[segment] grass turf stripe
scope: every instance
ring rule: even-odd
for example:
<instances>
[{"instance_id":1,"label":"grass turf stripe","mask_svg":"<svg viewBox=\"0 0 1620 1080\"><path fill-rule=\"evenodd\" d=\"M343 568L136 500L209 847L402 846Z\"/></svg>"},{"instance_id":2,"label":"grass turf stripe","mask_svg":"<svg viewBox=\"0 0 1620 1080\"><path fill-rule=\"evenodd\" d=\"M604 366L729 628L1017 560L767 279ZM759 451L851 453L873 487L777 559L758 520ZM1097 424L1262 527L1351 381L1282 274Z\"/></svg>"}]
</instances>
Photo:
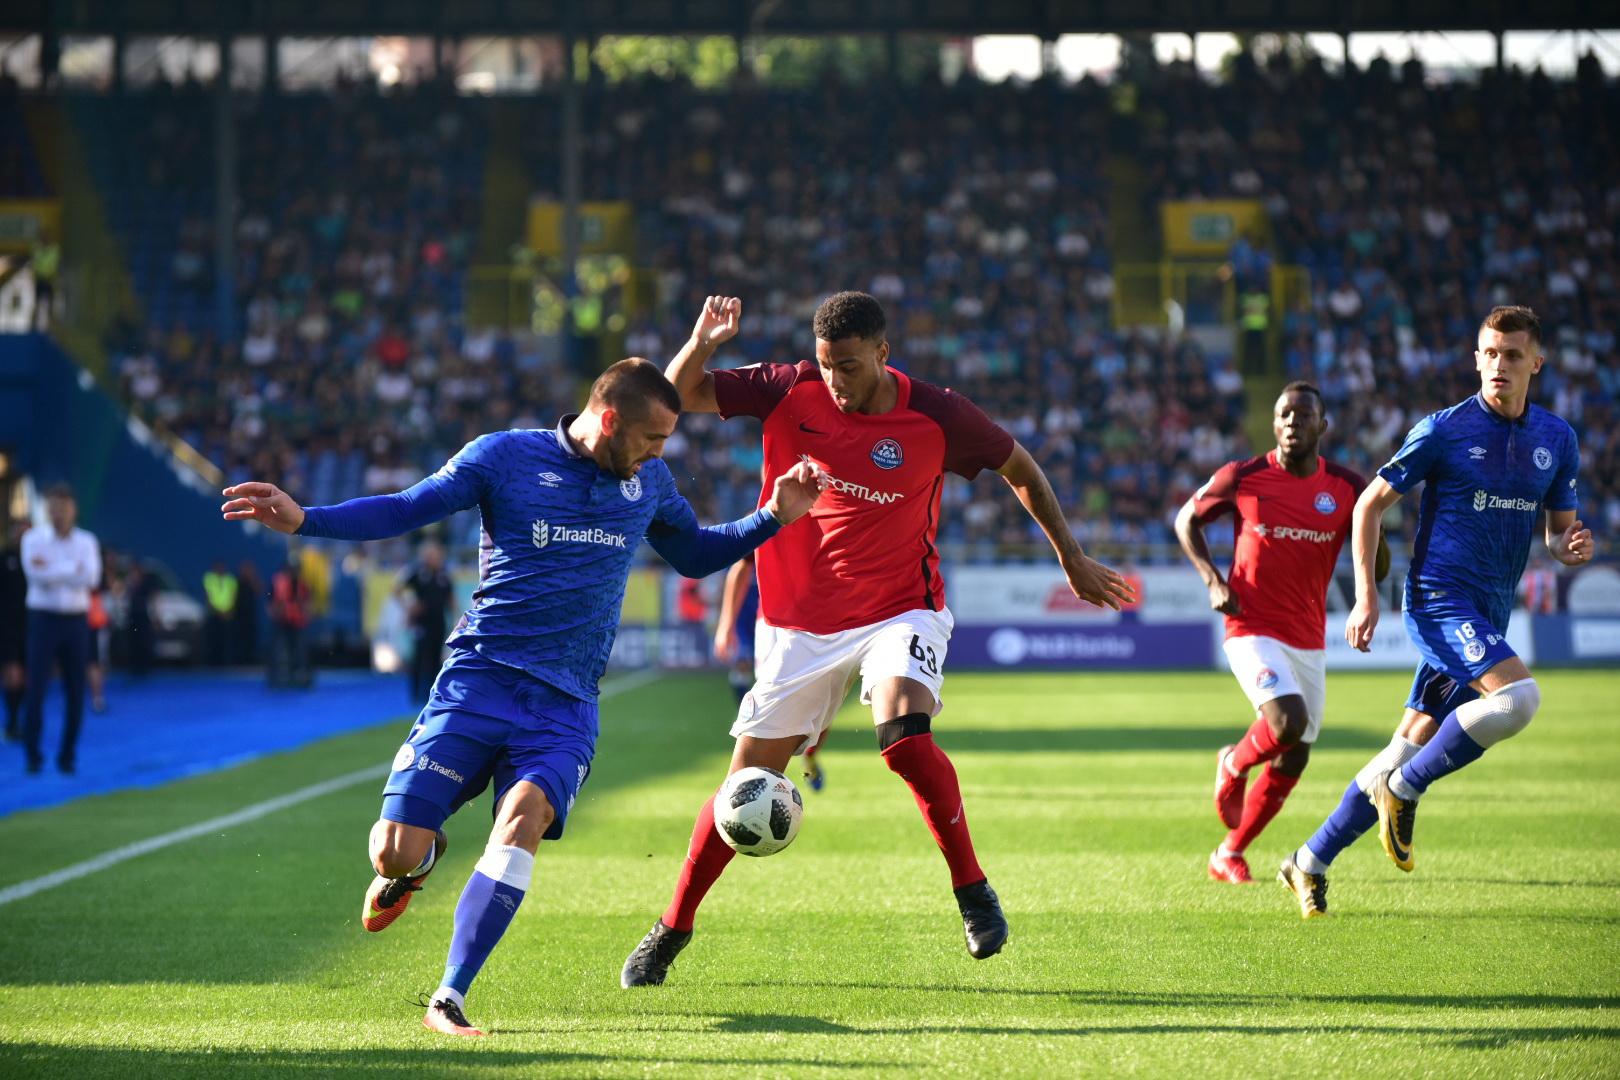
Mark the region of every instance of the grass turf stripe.
<instances>
[{"instance_id":1,"label":"grass turf stripe","mask_svg":"<svg viewBox=\"0 0 1620 1080\"><path fill-rule=\"evenodd\" d=\"M179 843L255 820L276 812L383 775L377 766L369 766L244 808L235 812L119 847L92 858L0 890L0 907ZM616 679L602 689L600 697L606 699L648 684L660 674L656 669L645 669Z\"/></svg>"}]
</instances>

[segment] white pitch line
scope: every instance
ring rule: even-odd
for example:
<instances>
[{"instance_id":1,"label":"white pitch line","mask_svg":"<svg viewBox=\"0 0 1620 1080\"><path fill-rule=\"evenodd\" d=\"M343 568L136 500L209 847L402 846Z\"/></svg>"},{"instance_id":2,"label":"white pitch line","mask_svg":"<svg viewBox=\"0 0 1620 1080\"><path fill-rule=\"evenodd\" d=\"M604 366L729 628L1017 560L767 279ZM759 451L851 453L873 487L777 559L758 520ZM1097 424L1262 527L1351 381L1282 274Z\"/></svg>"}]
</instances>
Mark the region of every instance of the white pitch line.
<instances>
[{"instance_id":1,"label":"white pitch line","mask_svg":"<svg viewBox=\"0 0 1620 1080\"><path fill-rule=\"evenodd\" d=\"M120 847L48 874L0 889L0 907L9 904L122 863L182 842L249 822L301 803L386 775L375 765L321 782L275 798L251 805L235 812ZM644 669L618 678L602 688L600 698L604 700L647 684L663 673L653 669Z\"/></svg>"}]
</instances>

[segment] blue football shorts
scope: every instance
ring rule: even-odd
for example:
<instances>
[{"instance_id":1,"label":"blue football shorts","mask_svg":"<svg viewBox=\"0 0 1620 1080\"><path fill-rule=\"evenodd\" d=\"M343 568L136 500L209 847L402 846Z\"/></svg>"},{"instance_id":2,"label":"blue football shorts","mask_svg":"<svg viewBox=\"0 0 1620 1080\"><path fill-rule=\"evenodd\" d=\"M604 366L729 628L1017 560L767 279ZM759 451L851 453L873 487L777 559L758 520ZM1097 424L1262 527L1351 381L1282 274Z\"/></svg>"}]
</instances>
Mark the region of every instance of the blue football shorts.
<instances>
[{"instance_id":1,"label":"blue football shorts","mask_svg":"<svg viewBox=\"0 0 1620 1080\"><path fill-rule=\"evenodd\" d=\"M1507 642L1504 619L1500 624L1481 613L1467 598L1449 594L1424 600L1420 606L1406 608L1403 617L1408 635L1423 659L1423 666L1445 675L1464 687L1499 664L1518 655Z\"/></svg>"},{"instance_id":2,"label":"blue football shorts","mask_svg":"<svg viewBox=\"0 0 1620 1080\"><path fill-rule=\"evenodd\" d=\"M569 812L590 771L598 730L598 705L568 695L524 671L491 661L469 650L456 649L440 671L426 705L397 754L384 790L382 818L436 831L458 808L493 784L492 814L513 784L526 779L542 789L556 814L543 839L560 839Z\"/></svg>"}]
</instances>

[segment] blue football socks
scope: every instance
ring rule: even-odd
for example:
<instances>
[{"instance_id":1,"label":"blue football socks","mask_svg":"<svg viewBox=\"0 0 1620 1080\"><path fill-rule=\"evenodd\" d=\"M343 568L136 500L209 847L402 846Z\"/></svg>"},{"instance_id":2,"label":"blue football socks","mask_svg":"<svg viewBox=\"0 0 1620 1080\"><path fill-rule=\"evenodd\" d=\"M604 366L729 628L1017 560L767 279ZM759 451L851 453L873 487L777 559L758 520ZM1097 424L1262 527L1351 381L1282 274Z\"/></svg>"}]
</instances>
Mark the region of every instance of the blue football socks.
<instances>
[{"instance_id":1,"label":"blue football socks","mask_svg":"<svg viewBox=\"0 0 1620 1080\"><path fill-rule=\"evenodd\" d=\"M1485 750L1466 733L1454 712L1445 718L1434 738L1400 770L1400 776L1412 793L1420 795L1435 781L1460 769L1479 759ZM1396 795L1411 797L1397 788Z\"/></svg>"},{"instance_id":2,"label":"blue football socks","mask_svg":"<svg viewBox=\"0 0 1620 1080\"><path fill-rule=\"evenodd\" d=\"M479 860L462 893L455 912L452 938L443 979L432 999L448 998L464 1006L464 996L510 924L528 889L532 875L534 855L518 847L490 844Z\"/></svg>"}]
</instances>

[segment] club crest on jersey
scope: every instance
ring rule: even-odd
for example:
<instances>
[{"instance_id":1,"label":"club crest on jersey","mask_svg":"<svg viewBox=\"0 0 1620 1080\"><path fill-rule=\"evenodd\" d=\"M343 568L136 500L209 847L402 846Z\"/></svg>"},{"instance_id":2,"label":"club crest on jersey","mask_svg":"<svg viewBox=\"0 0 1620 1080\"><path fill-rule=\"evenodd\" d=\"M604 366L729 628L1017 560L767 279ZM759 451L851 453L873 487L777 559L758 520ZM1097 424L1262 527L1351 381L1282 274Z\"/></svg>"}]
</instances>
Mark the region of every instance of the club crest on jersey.
<instances>
[{"instance_id":1,"label":"club crest on jersey","mask_svg":"<svg viewBox=\"0 0 1620 1080\"><path fill-rule=\"evenodd\" d=\"M871 460L880 468L887 470L898 468L903 462L903 451L901 445L896 441L890 438L884 438L875 444L870 453Z\"/></svg>"},{"instance_id":2,"label":"club crest on jersey","mask_svg":"<svg viewBox=\"0 0 1620 1080\"><path fill-rule=\"evenodd\" d=\"M1464 647L1464 655L1469 662L1476 663L1483 659L1486 653L1486 647L1484 643L1478 640L1470 640Z\"/></svg>"},{"instance_id":3,"label":"club crest on jersey","mask_svg":"<svg viewBox=\"0 0 1620 1080\"><path fill-rule=\"evenodd\" d=\"M403 771L408 769L413 765L416 755L415 750L408 742L400 747L393 761L392 767L394 771Z\"/></svg>"},{"instance_id":4,"label":"club crest on jersey","mask_svg":"<svg viewBox=\"0 0 1620 1080\"><path fill-rule=\"evenodd\" d=\"M1551 452L1545 447L1538 446L1533 453L1533 459L1538 469L1545 470L1552 468L1553 460Z\"/></svg>"},{"instance_id":5,"label":"club crest on jersey","mask_svg":"<svg viewBox=\"0 0 1620 1080\"><path fill-rule=\"evenodd\" d=\"M636 474L620 482L619 487L622 495L628 502L635 502L641 497L642 489L640 478Z\"/></svg>"},{"instance_id":6,"label":"club crest on jersey","mask_svg":"<svg viewBox=\"0 0 1620 1080\"><path fill-rule=\"evenodd\" d=\"M1314 501L1315 510L1325 515L1334 513L1337 508L1337 502L1332 494L1324 491L1317 494Z\"/></svg>"},{"instance_id":7,"label":"club crest on jersey","mask_svg":"<svg viewBox=\"0 0 1620 1080\"><path fill-rule=\"evenodd\" d=\"M1256 674L1255 683L1257 688L1263 690L1270 690L1278 684L1279 678L1276 672L1268 667L1262 667Z\"/></svg>"}]
</instances>

